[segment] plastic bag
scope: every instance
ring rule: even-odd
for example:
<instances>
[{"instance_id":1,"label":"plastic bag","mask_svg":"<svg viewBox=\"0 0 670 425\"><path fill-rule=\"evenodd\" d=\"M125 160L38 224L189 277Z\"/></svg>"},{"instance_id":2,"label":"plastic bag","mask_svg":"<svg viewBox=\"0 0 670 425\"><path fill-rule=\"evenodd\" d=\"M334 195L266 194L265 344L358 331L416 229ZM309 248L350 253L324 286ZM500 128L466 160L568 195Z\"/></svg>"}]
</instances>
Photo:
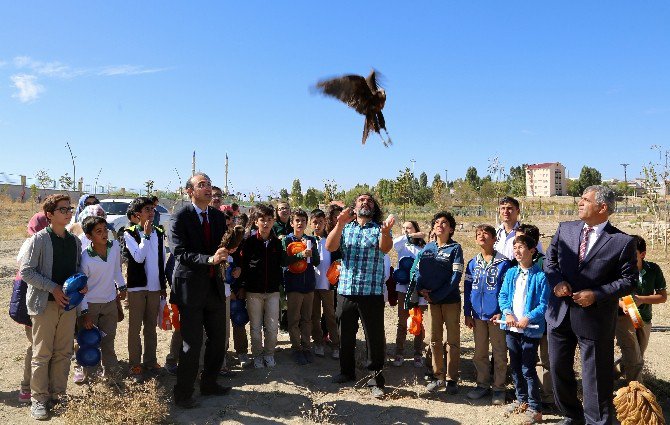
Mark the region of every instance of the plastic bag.
<instances>
[{"instance_id":1,"label":"plastic bag","mask_svg":"<svg viewBox=\"0 0 670 425\"><path fill-rule=\"evenodd\" d=\"M415 307L409 310L409 316L407 320L407 324L408 332L413 335L418 336L422 335L423 327L423 313L422 309L418 307Z\"/></svg>"},{"instance_id":2,"label":"plastic bag","mask_svg":"<svg viewBox=\"0 0 670 425\"><path fill-rule=\"evenodd\" d=\"M167 303L166 298L161 297L160 302L158 313L157 322L157 327L163 330L172 330L172 324L170 318L170 309Z\"/></svg>"}]
</instances>

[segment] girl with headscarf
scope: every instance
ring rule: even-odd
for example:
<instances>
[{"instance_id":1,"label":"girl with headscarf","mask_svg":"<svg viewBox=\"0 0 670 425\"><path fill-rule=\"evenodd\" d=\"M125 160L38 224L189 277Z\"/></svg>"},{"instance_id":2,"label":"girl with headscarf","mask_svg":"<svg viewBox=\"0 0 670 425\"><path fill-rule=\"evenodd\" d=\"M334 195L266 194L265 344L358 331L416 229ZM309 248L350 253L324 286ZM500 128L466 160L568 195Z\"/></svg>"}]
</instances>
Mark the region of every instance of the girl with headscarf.
<instances>
[{"instance_id":1,"label":"girl with headscarf","mask_svg":"<svg viewBox=\"0 0 670 425\"><path fill-rule=\"evenodd\" d=\"M82 219L78 218L82 212L87 206L100 204L100 202L96 196L92 194L84 194L79 200L77 208L74 215L73 214L72 223L81 223Z\"/></svg>"},{"instance_id":2,"label":"girl with headscarf","mask_svg":"<svg viewBox=\"0 0 670 425\"><path fill-rule=\"evenodd\" d=\"M19 391L18 400L21 403L31 403L31 397L30 383L31 377L32 343L32 323L27 311L26 302L27 283L23 281L20 273L18 270L13 285L13 290L11 295L9 313L10 317L18 323L24 325L29 344L27 348L24 363L24 372ZM44 212L37 212L30 220L27 227L29 238L25 240L16 258L18 263L29 246L28 242L33 235L48 226L48 220Z\"/></svg>"}]
</instances>

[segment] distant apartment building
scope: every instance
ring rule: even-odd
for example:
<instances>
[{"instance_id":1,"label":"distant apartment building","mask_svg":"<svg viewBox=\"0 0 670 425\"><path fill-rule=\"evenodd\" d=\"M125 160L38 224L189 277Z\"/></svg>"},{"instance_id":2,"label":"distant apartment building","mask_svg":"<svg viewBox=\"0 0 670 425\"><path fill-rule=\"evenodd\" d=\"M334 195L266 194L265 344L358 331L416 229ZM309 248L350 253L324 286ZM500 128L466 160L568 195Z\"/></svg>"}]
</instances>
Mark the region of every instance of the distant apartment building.
<instances>
[{"instance_id":1,"label":"distant apartment building","mask_svg":"<svg viewBox=\"0 0 670 425\"><path fill-rule=\"evenodd\" d=\"M530 164L525 166L526 178L526 196L543 197L567 195L567 180L565 174L565 167L557 161L552 163L548 163Z\"/></svg>"}]
</instances>

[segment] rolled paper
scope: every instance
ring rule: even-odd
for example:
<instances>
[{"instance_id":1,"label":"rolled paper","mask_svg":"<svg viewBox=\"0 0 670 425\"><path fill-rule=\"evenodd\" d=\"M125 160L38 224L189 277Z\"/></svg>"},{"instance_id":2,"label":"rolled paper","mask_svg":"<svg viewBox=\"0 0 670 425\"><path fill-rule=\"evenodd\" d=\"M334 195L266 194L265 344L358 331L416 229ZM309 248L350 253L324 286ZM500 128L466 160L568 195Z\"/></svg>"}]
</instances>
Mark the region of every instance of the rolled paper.
<instances>
[{"instance_id":1,"label":"rolled paper","mask_svg":"<svg viewBox=\"0 0 670 425\"><path fill-rule=\"evenodd\" d=\"M539 325L535 324L530 324L526 326L526 327L530 329L539 329ZM495 320L494 322L498 324L506 324L506 322L502 320Z\"/></svg>"},{"instance_id":2,"label":"rolled paper","mask_svg":"<svg viewBox=\"0 0 670 425\"><path fill-rule=\"evenodd\" d=\"M312 248L312 241L309 239L307 239L306 242L306 249L311 250ZM308 264L311 263L311 257L309 257L308 256L307 261Z\"/></svg>"}]
</instances>

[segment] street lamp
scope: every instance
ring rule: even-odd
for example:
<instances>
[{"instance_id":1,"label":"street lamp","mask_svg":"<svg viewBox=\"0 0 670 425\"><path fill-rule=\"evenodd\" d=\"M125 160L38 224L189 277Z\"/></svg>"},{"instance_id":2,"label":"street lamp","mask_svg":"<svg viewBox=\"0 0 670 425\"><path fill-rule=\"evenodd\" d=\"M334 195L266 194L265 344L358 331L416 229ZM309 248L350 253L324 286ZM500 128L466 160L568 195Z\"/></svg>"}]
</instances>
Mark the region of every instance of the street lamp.
<instances>
[{"instance_id":1,"label":"street lamp","mask_svg":"<svg viewBox=\"0 0 670 425\"><path fill-rule=\"evenodd\" d=\"M73 167L73 177L72 179L73 191L77 192L76 183L76 169L75 160L76 156L73 155L69 142L66 142L66 146L68 149L71 156Z\"/></svg>"},{"instance_id":2,"label":"street lamp","mask_svg":"<svg viewBox=\"0 0 670 425\"><path fill-rule=\"evenodd\" d=\"M414 166L416 161L415 159L411 159L410 161L412 164L412 173L414 173Z\"/></svg>"},{"instance_id":3,"label":"street lamp","mask_svg":"<svg viewBox=\"0 0 670 425\"><path fill-rule=\"evenodd\" d=\"M631 164L628 163L621 163L620 166L621 164L624 168L624 178L625 182L624 193L624 198L626 207L628 206L627 197L627 192L628 188L627 183L627 166Z\"/></svg>"}]
</instances>

